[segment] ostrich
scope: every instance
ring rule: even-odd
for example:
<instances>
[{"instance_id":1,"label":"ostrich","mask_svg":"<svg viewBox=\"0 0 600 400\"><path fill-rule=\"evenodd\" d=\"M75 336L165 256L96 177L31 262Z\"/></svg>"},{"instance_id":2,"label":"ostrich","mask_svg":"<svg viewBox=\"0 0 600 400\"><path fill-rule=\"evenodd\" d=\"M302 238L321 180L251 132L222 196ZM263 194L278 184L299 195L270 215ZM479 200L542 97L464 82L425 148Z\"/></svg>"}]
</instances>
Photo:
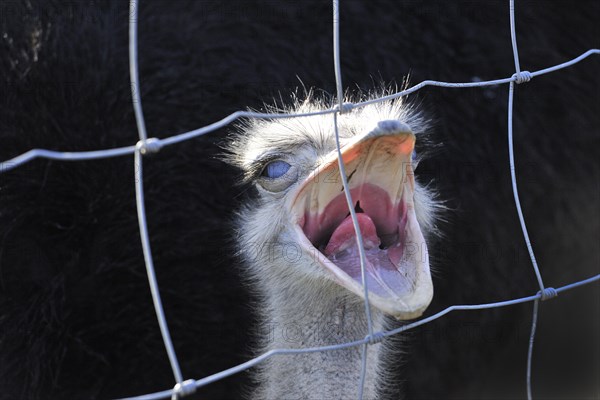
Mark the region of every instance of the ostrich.
<instances>
[{"instance_id":1,"label":"ostrich","mask_svg":"<svg viewBox=\"0 0 600 400\"><path fill-rule=\"evenodd\" d=\"M126 2L104 0L92 1L33 0L0 2L0 242L0 397L12 399L107 399L140 395L173 387L173 378L151 305L135 210L131 157L72 163L38 160L6 172L3 162L34 148L80 152L133 145L137 140L129 83L127 30L130 14ZM201 378L246 361L256 312L263 312L262 349L338 342L367 335L361 296L331 280L324 266L300 270L299 246L273 244L273 256L286 270L250 268L239 273L233 251L225 245L231 231L226 223L239 202L233 183L237 172L219 161L221 132L163 149L145 161L146 206L153 253L165 311L185 378ZM206 126L241 108L259 106L274 93L294 91L300 77L307 86L334 90L331 60L331 4L326 1L279 2L234 0L225 2L143 0L139 12L139 57L142 96L149 134L161 138ZM430 247L432 260L440 266L430 309L516 298L537 291L515 213L506 156L506 86L500 85L480 90L425 89L416 94L436 126L427 135L429 142L442 143L435 156L421 161L416 172L423 182L432 177L448 209L442 240ZM597 272L599 231L598 97L597 60L590 59L562 72L540 78L518 88L515 110L515 151L523 208L545 279L552 284L568 284ZM510 76L513 72L507 3L431 0L426 2L342 1L341 50L345 84L373 88L372 78L393 83L410 71L414 83L429 79L464 82ZM529 304L484 312L452 314L402 335L402 370L385 369L387 382L401 382L405 398L517 398L523 395L524 366L531 320ZM564 296L544 307L534 354L534 388L539 397L598 398L598 336L598 286ZM518 45L523 67L532 71L571 59L597 43L598 0L576 2L517 2ZM267 306L270 293L258 284L273 270L313 283L319 288L299 294L317 303L325 294L343 304L309 330L308 311L281 314L277 323ZM249 375L240 374L199 389L198 399L239 399ZM290 375L319 357L352 356L355 360L335 366L355 367L358 354L347 350L317 355L276 357L262 372L268 376L285 360ZM248 136L260 127L320 126L331 135L332 116L254 124L244 129ZM432 232L427 223L428 195L416 185L416 211L423 233ZM370 348L369 371L388 357L391 338ZM290 215L277 208L260 221L278 234ZM264 302L259 308L242 283L251 270ZM375 130L380 120L399 120L383 114L367 121L355 137ZM246 266L257 267L258 238L244 238L253 242ZM421 145L423 123L401 118L413 131ZM281 130L255 149L275 147L285 131ZM372 300L375 331L387 321ZM261 192L253 207L278 201ZM334 149L331 136L313 158ZM365 111L358 109L339 118L341 124ZM277 376L261 387L258 395L266 396ZM376 373L370 372L366 386L372 395ZM307 174L314 163L308 161L294 170ZM250 208L241 213L248 219L259 211ZM346 390L356 395L356 378ZM315 380L320 374L295 374ZM541 362L551 352L553 363Z\"/></svg>"},{"instance_id":2,"label":"ostrich","mask_svg":"<svg viewBox=\"0 0 600 400\"><path fill-rule=\"evenodd\" d=\"M251 276L251 281L262 299L263 349L315 347L362 339L367 330L359 256L355 232L344 195L338 165L332 115L282 120L256 121L244 123L229 146L229 160L244 171L244 180L253 184L258 192L258 198L240 211L238 226L239 249ZM435 207L431 194L415 182L412 167L415 139L427 129L424 118L401 101L397 100L355 110L339 117L339 133L346 173L366 251L366 274L374 331L386 328L385 314L404 320L418 317L429 304L433 295L427 248L422 232L431 232ZM268 360L259 374L260 386L255 397L268 399L299 398L355 398L360 371L361 348L352 348L347 350L278 357ZM376 398L386 351L379 345L371 345L368 351L368 367L365 384L365 398ZM309 93L308 99L287 111L302 113L323 109L327 105L322 101L315 101Z\"/></svg>"}]
</instances>

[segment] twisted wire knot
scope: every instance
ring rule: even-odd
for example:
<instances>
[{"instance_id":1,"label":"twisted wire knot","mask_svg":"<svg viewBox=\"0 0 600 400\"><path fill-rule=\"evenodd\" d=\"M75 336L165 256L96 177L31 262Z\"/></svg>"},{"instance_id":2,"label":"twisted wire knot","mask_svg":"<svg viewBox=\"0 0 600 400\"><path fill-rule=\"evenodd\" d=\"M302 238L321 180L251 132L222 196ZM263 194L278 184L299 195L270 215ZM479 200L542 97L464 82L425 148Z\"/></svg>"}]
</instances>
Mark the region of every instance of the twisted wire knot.
<instances>
[{"instance_id":1,"label":"twisted wire knot","mask_svg":"<svg viewBox=\"0 0 600 400\"><path fill-rule=\"evenodd\" d=\"M515 78L515 83L520 84L525 82L529 82L532 78L532 74L528 71L521 71L521 72L513 74L512 77Z\"/></svg>"},{"instance_id":2,"label":"twisted wire knot","mask_svg":"<svg viewBox=\"0 0 600 400\"><path fill-rule=\"evenodd\" d=\"M559 294L558 293L555 288L550 287L548 287L541 291L537 293L541 293L541 300L544 301L555 297Z\"/></svg>"},{"instance_id":3,"label":"twisted wire knot","mask_svg":"<svg viewBox=\"0 0 600 400\"><path fill-rule=\"evenodd\" d=\"M145 140L141 140L136 143L136 149L143 155L150 154L154 154L160 151L163 145L159 138L149 138Z\"/></svg>"},{"instance_id":4,"label":"twisted wire knot","mask_svg":"<svg viewBox=\"0 0 600 400\"><path fill-rule=\"evenodd\" d=\"M370 345L376 344L382 342L385 337L384 333L382 332L375 332L371 335L367 335L365 338Z\"/></svg>"},{"instance_id":5,"label":"twisted wire knot","mask_svg":"<svg viewBox=\"0 0 600 400\"><path fill-rule=\"evenodd\" d=\"M352 111L354 107L354 104L349 102L345 102L347 103L343 103L341 109L339 104L333 107L334 111L339 111L340 113L341 114Z\"/></svg>"},{"instance_id":6,"label":"twisted wire knot","mask_svg":"<svg viewBox=\"0 0 600 400\"><path fill-rule=\"evenodd\" d=\"M178 383L174 386L172 395L171 400L178 400L183 397L190 395L196 392L196 382L194 379L190 379L182 382L183 383Z\"/></svg>"}]
</instances>

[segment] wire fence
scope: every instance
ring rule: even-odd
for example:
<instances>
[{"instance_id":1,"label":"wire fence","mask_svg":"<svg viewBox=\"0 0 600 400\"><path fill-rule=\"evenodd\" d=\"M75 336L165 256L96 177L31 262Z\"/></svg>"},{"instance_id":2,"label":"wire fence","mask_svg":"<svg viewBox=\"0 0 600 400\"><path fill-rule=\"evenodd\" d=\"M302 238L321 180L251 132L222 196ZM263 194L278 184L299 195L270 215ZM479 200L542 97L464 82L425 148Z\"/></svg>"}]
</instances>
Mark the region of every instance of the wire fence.
<instances>
[{"instance_id":1,"label":"wire fence","mask_svg":"<svg viewBox=\"0 0 600 400\"><path fill-rule=\"evenodd\" d=\"M159 326L176 384L172 389L129 398L133 400L178 399L193 393L199 388L243 371L257 365L270 358L279 355L302 354L346 349L362 345L362 363L357 398L362 400L367 364L367 347L389 337L435 320L453 311L479 310L502 307L534 301L526 374L528 399L532 399L531 382L532 356L540 301L548 300L563 292L600 280L600 274L558 288L546 287L537 263L521 207L518 193L513 146L513 111L515 84L527 83L534 77L564 69L582 61L593 54L600 54L600 49L591 49L569 61L533 72L521 70L516 36L514 0L509 0L510 27L515 73L510 77L487 81L458 83L427 80L397 93L357 103L343 103L343 88L341 76L339 27L340 23L339 0L333 0L333 22L334 64L338 104L333 108L315 112L294 114L237 111L218 121L198 129L163 139L147 138L139 87L137 52L138 0L130 0L129 41L129 57L132 100L140 140L135 145L104 150L77 152L62 152L43 149L33 149L11 159L0 163L0 173L6 172L37 158L68 161L85 160L134 155L134 165L136 201L140 234L148 279ZM164 313L154 267L147 227L144 197L143 170L143 155L158 152L162 147L189 140L221 128L240 118L274 119L287 118L297 118L331 113L343 186L357 238L368 328L364 339L328 346L298 349L273 349L246 362L212 375L196 380L183 378ZM508 132L509 162L513 195L523 235L540 290L535 295L498 302L472 305L454 305L428 317L389 331L374 332L370 312L367 283L365 279L365 254L362 239L341 156L337 119L338 115L371 104L387 101L413 93L426 86L437 86L451 88L483 87L500 84L509 84L508 109Z\"/></svg>"}]
</instances>

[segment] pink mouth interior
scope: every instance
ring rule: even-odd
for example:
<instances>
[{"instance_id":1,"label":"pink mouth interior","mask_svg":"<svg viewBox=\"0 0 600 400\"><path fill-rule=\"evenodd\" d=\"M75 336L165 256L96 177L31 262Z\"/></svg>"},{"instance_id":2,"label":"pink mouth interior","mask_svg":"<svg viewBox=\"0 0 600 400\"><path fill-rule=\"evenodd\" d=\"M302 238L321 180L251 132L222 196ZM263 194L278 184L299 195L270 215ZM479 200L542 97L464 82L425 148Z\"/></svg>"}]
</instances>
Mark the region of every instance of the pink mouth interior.
<instances>
[{"instance_id":1,"label":"pink mouth interior","mask_svg":"<svg viewBox=\"0 0 600 400\"><path fill-rule=\"evenodd\" d=\"M402 200L392 205L388 192L375 185L365 183L351 190L360 229L365 247L367 284L370 291L384 297L397 297L412 289L406 275L412 272L403 267L403 256L405 251L407 235L407 208ZM339 268L355 280L362 284L359 252L354 228L344 194L340 193L318 214L307 211L301 226L306 236L314 246Z\"/></svg>"}]
</instances>

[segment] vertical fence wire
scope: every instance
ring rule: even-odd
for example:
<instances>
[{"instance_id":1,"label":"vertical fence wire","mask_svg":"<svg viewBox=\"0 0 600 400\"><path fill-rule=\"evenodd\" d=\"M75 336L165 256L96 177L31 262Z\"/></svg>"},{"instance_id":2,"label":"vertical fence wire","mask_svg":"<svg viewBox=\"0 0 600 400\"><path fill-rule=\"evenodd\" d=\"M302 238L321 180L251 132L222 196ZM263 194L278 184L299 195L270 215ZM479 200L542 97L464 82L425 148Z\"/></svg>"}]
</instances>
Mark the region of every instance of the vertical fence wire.
<instances>
[{"instance_id":1,"label":"vertical fence wire","mask_svg":"<svg viewBox=\"0 0 600 400\"><path fill-rule=\"evenodd\" d=\"M513 116L514 94L514 82L509 83L508 118L508 138L509 160L513 195L518 216L523 235L530 258L540 289L540 291L544 292L545 288L541 274L537 263L524 218L521 206L517 185L514 156L513 139Z\"/></svg>"},{"instance_id":2,"label":"vertical fence wire","mask_svg":"<svg viewBox=\"0 0 600 400\"><path fill-rule=\"evenodd\" d=\"M509 5L510 27L512 48L515 67L515 81L509 83L508 110L508 137L509 163L513 195L522 232L536 277L540 289L541 299L545 301L547 294L531 242L526 225L520 202L517 185L514 155L513 123L515 83L528 82L531 78L531 74L527 71L521 72L516 35L515 10L515 0L509 0ZM539 308L539 299L535 299L532 320L531 332L528 344L526 375L526 387L528 400L533 400L531 385L531 375L533 352ZM551 293L556 295L553 288Z\"/></svg>"},{"instance_id":3,"label":"vertical fence wire","mask_svg":"<svg viewBox=\"0 0 600 400\"><path fill-rule=\"evenodd\" d=\"M134 166L136 197L136 204L138 215L138 220L145 263L153 302L165 348L170 362L174 377L177 383L181 383L183 379L178 361L171 338L163 308L155 272L148 233L144 200L143 179L143 165L141 151L137 148L134 158Z\"/></svg>"},{"instance_id":4,"label":"vertical fence wire","mask_svg":"<svg viewBox=\"0 0 600 400\"><path fill-rule=\"evenodd\" d=\"M141 102L141 96L139 80L138 53L137 41L138 23L138 0L130 0L129 13L129 54L130 80L132 100L138 130L139 138L143 141L147 139L147 135Z\"/></svg>"},{"instance_id":5,"label":"vertical fence wire","mask_svg":"<svg viewBox=\"0 0 600 400\"><path fill-rule=\"evenodd\" d=\"M183 380L178 360L174 348L164 312L154 267L148 232L144 198L143 175L143 154L146 144L147 136L139 92L138 66L137 59L137 26L138 4L137 0L130 0L129 38L130 74L132 93L132 99L140 140L136 146L134 157L134 173L136 196L136 204L140 234L145 263L153 302L165 348L169 359L176 383L181 384Z\"/></svg>"},{"instance_id":6,"label":"vertical fence wire","mask_svg":"<svg viewBox=\"0 0 600 400\"><path fill-rule=\"evenodd\" d=\"M333 48L334 64L335 76L336 88L338 99L338 103L339 111L343 113L343 89L341 72L340 51L340 40L339 33L340 17L339 0L332 0L333 10Z\"/></svg>"},{"instance_id":7,"label":"vertical fence wire","mask_svg":"<svg viewBox=\"0 0 600 400\"><path fill-rule=\"evenodd\" d=\"M528 348L527 363L526 374L527 396L528 400L533 400L532 393L531 382L532 360L533 348L534 344L537 324L538 317L539 305L540 300L536 299L534 302L532 322L530 335Z\"/></svg>"},{"instance_id":8,"label":"vertical fence wire","mask_svg":"<svg viewBox=\"0 0 600 400\"><path fill-rule=\"evenodd\" d=\"M522 210L517 185L515 167L513 143L513 110L515 83L513 80L509 85L508 114L508 132L509 160L513 195L519 219L520 224L529 255L537 278L540 289L543 293L545 288L543 282L529 236ZM516 39L516 33L514 11L514 0L510 0L510 24L513 54L516 71L516 82L520 83L522 79L530 80L531 74L527 72L526 78L522 78L521 74L526 74L521 72Z\"/></svg>"},{"instance_id":9,"label":"vertical fence wire","mask_svg":"<svg viewBox=\"0 0 600 400\"><path fill-rule=\"evenodd\" d=\"M510 23L511 39L515 69L517 74L521 72L520 68L520 64L517 46L516 35L515 12L515 4L514 0L509 0L509 13Z\"/></svg>"},{"instance_id":10,"label":"vertical fence wire","mask_svg":"<svg viewBox=\"0 0 600 400\"><path fill-rule=\"evenodd\" d=\"M333 115L335 136L339 170L348 207L356 235L356 240L359 252L362 285L363 285L364 304L367 323L367 338L373 338L373 328L372 319L369 301L368 286L366 271L366 258L362 233L358 221L346 174L345 166L343 160L339 136L338 115L344 112L344 102L340 53L340 38L339 34L340 16L339 0L333 0L333 53L338 105L338 110ZM361 354L361 365L358 386L358 400L362 400L363 398L367 366L367 358L369 342L368 341L363 344Z\"/></svg>"}]
</instances>

